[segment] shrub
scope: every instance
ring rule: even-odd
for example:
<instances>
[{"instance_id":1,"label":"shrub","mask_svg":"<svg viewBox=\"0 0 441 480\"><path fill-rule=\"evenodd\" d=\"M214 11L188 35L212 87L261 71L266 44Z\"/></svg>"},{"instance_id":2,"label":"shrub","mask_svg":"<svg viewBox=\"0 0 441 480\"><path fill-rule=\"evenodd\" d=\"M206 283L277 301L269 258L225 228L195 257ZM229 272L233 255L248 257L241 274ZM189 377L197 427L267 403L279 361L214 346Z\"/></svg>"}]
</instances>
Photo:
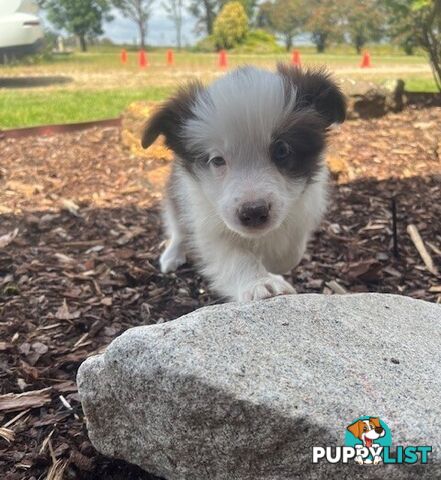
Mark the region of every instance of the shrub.
<instances>
[{"instance_id":1,"label":"shrub","mask_svg":"<svg viewBox=\"0 0 441 480\"><path fill-rule=\"evenodd\" d=\"M265 30L255 29L248 32L243 42L232 49L233 53L250 54L261 54L284 53L284 48L278 44L275 36ZM192 49L195 52L200 52L207 53L216 51L217 47L215 39L213 35L210 35L200 40Z\"/></svg>"},{"instance_id":2,"label":"shrub","mask_svg":"<svg viewBox=\"0 0 441 480\"><path fill-rule=\"evenodd\" d=\"M241 2L233 1L225 4L216 18L214 23L213 34L215 42L217 48L223 48L230 49L243 42L245 39L248 32L248 25L249 21L244 8Z\"/></svg>"},{"instance_id":3,"label":"shrub","mask_svg":"<svg viewBox=\"0 0 441 480\"><path fill-rule=\"evenodd\" d=\"M243 43L234 48L234 52L238 53L249 54L260 54L283 53L285 49L277 43L275 36L263 30L257 29L255 30L250 30L245 39Z\"/></svg>"}]
</instances>

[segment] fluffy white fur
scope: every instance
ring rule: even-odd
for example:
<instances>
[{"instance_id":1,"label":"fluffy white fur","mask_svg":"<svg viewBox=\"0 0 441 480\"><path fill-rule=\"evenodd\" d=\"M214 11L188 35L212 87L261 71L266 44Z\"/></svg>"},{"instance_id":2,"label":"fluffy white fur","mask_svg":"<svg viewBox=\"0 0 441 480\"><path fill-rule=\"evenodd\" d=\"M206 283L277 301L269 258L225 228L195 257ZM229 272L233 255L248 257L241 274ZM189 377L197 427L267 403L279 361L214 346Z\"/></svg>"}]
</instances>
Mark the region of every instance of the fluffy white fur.
<instances>
[{"instance_id":1,"label":"fluffy white fur","mask_svg":"<svg viewBox=\"0 0 441 480\"><path fill-rule=\"evenodd\" d=\"M232 73L218 80L199 95L192 109L195 115L185 123L183 141L195 150L208 153L210 158L221 156L227 161L224 168L209 167L203 172L193 176L179 161L175 163L171 187L174 201L166 197L164 219L170 242L160 258L161 271L165 273L175 270L190 257L196 259L202 272L210 281L213 288L221 295L233 300L242 301L258 300L277 295L295 293L294 288L281 276L296 266L303 256L308 239L321 220L326 208L328 172L322 154L320 166L312 182L305 178L287 178L270 160L268 150L272 133L295 107L296 93L294 85L291 95L287 96L286 85L280 75L253 68L247 68ZM248 229L238 221L237 210L245 202L256 201L260 198L271 204L270 219L263 229ZM176 211L175 203L185 207Z\"/></svg>"},{"instance_id":2,"label":"fluffy white fur","mask_svg":"<svg viewBox=\"0 0 441 480\"><path fill-rule=\"evenodd\" d=\"M300 196L287 203L288 214L278 227L257 238L247 238L230 230L218 214L216 207L205 195L196 181L184 171L179 172L179 180L176 184L178 196L188 205L182 219L178 222L169 203L165 204L165 222L170 241L160 259L161 271L165 273L175 270L187 261L186 248L194 252L194 257L198 259L202 272L211 282L213 288L222 295L237 301L248 301L262 299L277 295L295 293L294 289L281 275L287 273L299 263L305 251L309 236L319 224L326 207L326 190L327 170L323 167L319 180L304 191ZM184 222L190 234L187 239L178 225Z\"/></svg>"}]
</instances>

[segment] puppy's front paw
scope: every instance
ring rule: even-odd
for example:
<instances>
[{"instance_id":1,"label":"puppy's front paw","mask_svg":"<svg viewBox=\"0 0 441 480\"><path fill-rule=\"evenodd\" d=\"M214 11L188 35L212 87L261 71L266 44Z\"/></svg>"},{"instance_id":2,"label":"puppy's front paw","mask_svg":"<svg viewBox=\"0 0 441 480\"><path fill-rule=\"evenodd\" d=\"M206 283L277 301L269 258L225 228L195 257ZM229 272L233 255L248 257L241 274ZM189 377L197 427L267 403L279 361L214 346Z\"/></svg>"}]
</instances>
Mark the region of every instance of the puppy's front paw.
<instances>
[{"instance_id":1,"label":"puppy's front paw","mask_svg":"<svg viewBox=\"0 0 441 480\"><path fill-rule=\"evenodd\" d=\"M162 273L168 273L176 270L182 265L186 263L186 257L184 249L181 245L177 245L171 244L165 250L162 254L160 258L160 268Z\"/></svg>"},{"instance_id":2,"label":"puppy's front paw","mask_svg":"<svg viewBox=\"0 0 441 480\"><path fill-rule=\"evenodd\" d=\"M245 302L264 299L279 295L291 294L296 293L294 287L284 280L283 276L268 273L267 276L258 279L252 283L239 290L238 301Z\"/></svg>"}]
</instances>

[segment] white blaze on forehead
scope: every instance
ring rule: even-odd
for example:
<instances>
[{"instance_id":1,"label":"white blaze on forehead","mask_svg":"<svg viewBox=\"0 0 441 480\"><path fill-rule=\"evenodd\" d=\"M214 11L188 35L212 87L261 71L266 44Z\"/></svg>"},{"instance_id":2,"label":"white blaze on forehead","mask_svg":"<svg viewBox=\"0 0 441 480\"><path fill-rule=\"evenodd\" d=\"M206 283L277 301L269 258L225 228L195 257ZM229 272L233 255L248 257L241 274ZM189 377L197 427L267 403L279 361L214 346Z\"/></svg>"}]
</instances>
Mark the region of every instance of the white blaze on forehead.
<instances>
[{"instance_id":1,"label":"white blaze on forehead","mask_svg":"<svg viewBox=\"0 0 441 480\"><path fill-rule=\"evenodd\" d=\"M259 148L265 147L269 144L273 130L282 123L288 112L292 111L295 101L295 90L287 97L285 84L281 76L270 72L251 67L246 67L233 72L214 82L197 100L194 108L195 118L188 121L185 130L185 135L192 146L206 149L217 148L232 150L243 149L244 143Z\"/></svg>"}]
</instances>

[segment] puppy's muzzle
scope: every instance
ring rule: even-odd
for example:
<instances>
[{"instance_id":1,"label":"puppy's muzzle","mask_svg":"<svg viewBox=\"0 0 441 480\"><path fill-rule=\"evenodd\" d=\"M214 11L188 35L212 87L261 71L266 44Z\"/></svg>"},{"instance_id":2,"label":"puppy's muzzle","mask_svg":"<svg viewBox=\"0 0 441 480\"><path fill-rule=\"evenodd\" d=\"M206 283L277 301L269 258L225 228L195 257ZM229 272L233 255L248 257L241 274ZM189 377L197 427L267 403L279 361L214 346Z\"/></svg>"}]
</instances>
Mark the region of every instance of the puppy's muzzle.
<instances>
[{"instance_id":1,"label":"puppy's muzzle","mask_svg":"<svg viewBox=\"0 0 441 480\"><path fill-rule=\"evenodd\" d=\"M266 201L262 200L258 200L254 202L246 202L238 209L237 214L240 221L243 226L250 227L260 227L264 225L268 222L269 218L270 206Z\"/></svg>"}]
</instances>

